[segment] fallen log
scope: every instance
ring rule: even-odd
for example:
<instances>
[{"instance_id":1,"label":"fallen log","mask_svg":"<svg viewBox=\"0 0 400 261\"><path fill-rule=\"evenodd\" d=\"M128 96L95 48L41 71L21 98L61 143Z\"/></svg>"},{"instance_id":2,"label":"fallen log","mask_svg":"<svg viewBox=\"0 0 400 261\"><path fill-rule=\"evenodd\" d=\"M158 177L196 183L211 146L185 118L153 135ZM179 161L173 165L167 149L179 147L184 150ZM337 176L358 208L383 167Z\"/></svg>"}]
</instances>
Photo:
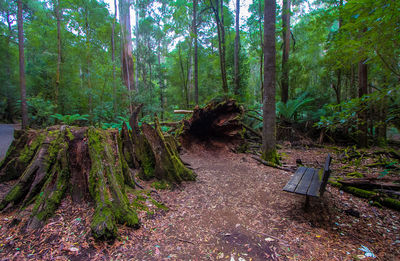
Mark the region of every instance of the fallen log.
<instances>
[{"instance_id":1,"label":"fallen log","mask_svg":"<svg viewBox=\"0 0 400 261\"><path fill-rule=\"evenodd\" d=\"M278 165L264 160L259 157L253 155L252 157L251 155L252 158L261 163L264 165L275 168L289 172L295 172L295 170L282 167Z\"/></svg>"},{"instance_id":2,"label":"fallen log","mask_svg":"<svg viewBox=\"0 0 400 261\"><path fill-rule=\"evenodd\" d=\"M396 191L400 190L400 184L385 180L374 178L346 178L348 179L338 180L338 182L345 186L349 186L354 187L370 190L375 189L381 189L396 190Z\"/></svg>"},{"instance_id":3,"label":"fallen log","mask_svg":"<svg viewBox=\"0 0 400 261\"><path fill-rule=\"evenodd\" d=\"M262 135L260 133L253 129L249 126L243 123L242 122L243 127L250 132L260 138L262 138Z\"/></svg>"},{"instance_id":4,"label":"fallen log","mask_svg":"<svg viewBox=\"0 0 400 261\"><path fill-rule=\"evenodd\" d=\"M238 134L244 129L241 123L241 119L243 115L243 108L237 104L235 100L224 100L222 101L213 101L203 108L195 107L192 117L188 120L183 120L180 131L176 134L180 136L184 144L190 143L194 140L207 140L215 138L230 138L241 135Z\"/></svg>"},{"instance_id":5,"label":"fallen log","mask_svg":"<svg viewBox=\"0 0 400 261\"><path fill-rule=\"evenodd\" d=\"M193 110L174 110L174 114L190 114L194 112Z\"/></svg>"}]
</instances>

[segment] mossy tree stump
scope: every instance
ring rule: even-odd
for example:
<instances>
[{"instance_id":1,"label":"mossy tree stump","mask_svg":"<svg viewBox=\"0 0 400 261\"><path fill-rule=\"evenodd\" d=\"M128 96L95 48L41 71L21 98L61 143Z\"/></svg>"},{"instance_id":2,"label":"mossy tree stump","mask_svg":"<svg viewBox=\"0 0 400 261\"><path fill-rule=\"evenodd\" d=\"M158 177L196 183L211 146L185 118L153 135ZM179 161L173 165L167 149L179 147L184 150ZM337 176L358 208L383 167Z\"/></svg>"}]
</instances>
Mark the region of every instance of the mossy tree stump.
<instances>
[{"instance_id":1,"label":"mossy tree stump","mask_svg":"<svg viewBox=\"0 0 400 261\"><path fill-rule=\"evenodd\" d=\"M36 229L42 226L48 218L52 216L66 194L70 194L73 201L78 203L87 200L93 202L95 211L92 219L91 228L94 237L98 239L114 239L117 235L117 224L124 224L133 228L139 227L140 223L135 209L128 200L126 192L126 185L135 188L135 173L139 173L141 177L148 179L154 178L172 185L179 183L183 180L195 180L195 174L184 166L181 161L175 147L168 145L158 125L154 129L149 125L144 124L140 130L136 122L131 132L125 125L120 132L113 130L104 130L88 127L53 126L43 130L15 131L15 138L10 147L5 158L0 164L0 182L17 181L0 202L0 211L5 211L19 207L21 211L33 203L31 215L25 227L29 229Z\"/></svg>"}]
</instances>

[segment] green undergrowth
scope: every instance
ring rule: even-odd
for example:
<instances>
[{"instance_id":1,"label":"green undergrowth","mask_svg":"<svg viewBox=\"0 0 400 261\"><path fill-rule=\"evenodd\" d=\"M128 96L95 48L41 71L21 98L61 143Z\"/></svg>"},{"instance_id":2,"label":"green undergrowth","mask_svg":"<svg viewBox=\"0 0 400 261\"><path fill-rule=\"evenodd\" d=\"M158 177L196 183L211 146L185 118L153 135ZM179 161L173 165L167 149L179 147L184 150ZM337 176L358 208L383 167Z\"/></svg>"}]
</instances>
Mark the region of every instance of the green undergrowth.
<instances>
[{"instance_id":1,"label":"green undergrowth","mask_svg":"<svg viewBox=\"0 0 400 261\"><path fill-rule=\"evenodd\" d=\"M151 197L151 191L147 190L134 190L130 189L129 192L136 197L132 200L131 205L132 208L144 211L148 214L154 214L154 209L150 208L148 204L150 203L156 207L156 209L163 210L168 210L168 208L164 204L159 202Z\"/></svg>"},{"instance_id":2,"label":"green undergrowth","mask_svg":"<svg viewBox=\"0 0 400 261\"><path fill-rule=\"evenodd\" d=\"M166 189L170 189L172 188L171 184L163 180L159 181L155 181L151 184L151 188L152 187L156 189L160 189L162 190Z\"/></svg>"},{"instance_id":3,"label":"green undergrowth","mask_svg":"<svg viewBox=\"0 0 400 261\"><path fill-rule=\"evenodd\" d=\"M361 178L365 177L363 176L365 175L359 172L355 171L356 172L352 172L345 175L348 177Z\"/></svg>"}]
</instances>

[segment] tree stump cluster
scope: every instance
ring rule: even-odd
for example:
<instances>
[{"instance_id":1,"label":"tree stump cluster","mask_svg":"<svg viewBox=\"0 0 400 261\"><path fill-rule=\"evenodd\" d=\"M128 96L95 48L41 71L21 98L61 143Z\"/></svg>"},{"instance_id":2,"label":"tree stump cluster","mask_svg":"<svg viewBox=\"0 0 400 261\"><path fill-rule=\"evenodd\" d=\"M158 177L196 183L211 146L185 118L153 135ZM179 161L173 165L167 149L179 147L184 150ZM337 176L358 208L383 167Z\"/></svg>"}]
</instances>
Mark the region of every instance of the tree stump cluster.
<instances>
[{"instance_id":1,"label":"tree stump cluster","mask_svg":"<svg viewBox=\"0 0 400 261\"><path fill-rule=\"evenodd\" d=\"M15 131L15 138L10 147L5 158L0 164L0 182L7 182L15 179L16 182L0 202L0 211L6 211L19 207L21 211L33 203L33 209L25 228L30 229L36 229L41 227L54 213L65 196L70 193L73 202L81 202L86 199L92 202L95 210L91 224L91 229L94 237L98 239L114 239L117 235L117 224L123 224L136 229L141 225L135 209L129 202L126 192L126 186L135 188L135 175L147 180L154 179L167 182L171 187L184 181L195 180L195 174L184 166L177 152L174 138L164 136L156 120L155 128L145 124L138 128L137 117L141 106L137 106L130 120L131 131L125 124L121 131L113 130L105 130L89 127L53 126L43 130L37 130Z\"/></svg>"}]
</instances>

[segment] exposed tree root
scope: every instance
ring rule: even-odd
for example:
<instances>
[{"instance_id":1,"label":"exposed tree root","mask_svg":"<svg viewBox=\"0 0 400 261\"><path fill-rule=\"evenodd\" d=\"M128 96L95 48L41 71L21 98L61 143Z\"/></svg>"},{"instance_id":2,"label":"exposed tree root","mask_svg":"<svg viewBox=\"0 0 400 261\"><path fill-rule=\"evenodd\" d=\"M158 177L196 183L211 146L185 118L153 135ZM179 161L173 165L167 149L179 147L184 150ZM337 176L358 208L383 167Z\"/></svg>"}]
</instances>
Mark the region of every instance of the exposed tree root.
<instances>
[{"instance_id":1,"label":"exposed tree root","mask_svg":"<svg viewBox=\"0 0 400 261\"><path fill-rule=\"evenodd\" d=\"M70 194L73 202L81 202L87 200L93 201L95 210L91 225L93 236L98 239L114 239L117 235L117 224L124 224L133 228L139 227L140 222L136 213L136 209L131 206L126 193L126 185L132 188L141 187L135 180L135 174L148 179L155 178L167 182L171 185L178 184L184 180L194 180L195 176L193 172L185 167L180 159L174 142L164 138L158 124L153 128L145 123L140 130L136 121L137 116L133 115L133 131L129 131L126 124L121 132L100 130L92 127L88 128L61 126L55 126L39 131L25 131L17 132L14 140L5 158L0 165L0 182L18 180L15 184L0 202L0 212L19 206L22 210L33 203L33 209L25 227L29 229L36 229L41 227L55 212L66 194Z\"/></svg>"},{"instance_id":2,"label":"exposed tree root","mask_svg":"<svg viewBox=\"0 0 400 261\"><path fill-rule=\"evenodd\" d=\"M244 109L233 100L225 100L221 101L214 101L209 103L206 107L202 108L195 107L192 117L188 120L183 120L181 127L176 133L182 137L182 141L185 146L191 143L193 139L203 140L213 138L231 138L238 135L243 131L243 127L241 123L241 118L242 118Z\"/></svg>"}]
</instances>

